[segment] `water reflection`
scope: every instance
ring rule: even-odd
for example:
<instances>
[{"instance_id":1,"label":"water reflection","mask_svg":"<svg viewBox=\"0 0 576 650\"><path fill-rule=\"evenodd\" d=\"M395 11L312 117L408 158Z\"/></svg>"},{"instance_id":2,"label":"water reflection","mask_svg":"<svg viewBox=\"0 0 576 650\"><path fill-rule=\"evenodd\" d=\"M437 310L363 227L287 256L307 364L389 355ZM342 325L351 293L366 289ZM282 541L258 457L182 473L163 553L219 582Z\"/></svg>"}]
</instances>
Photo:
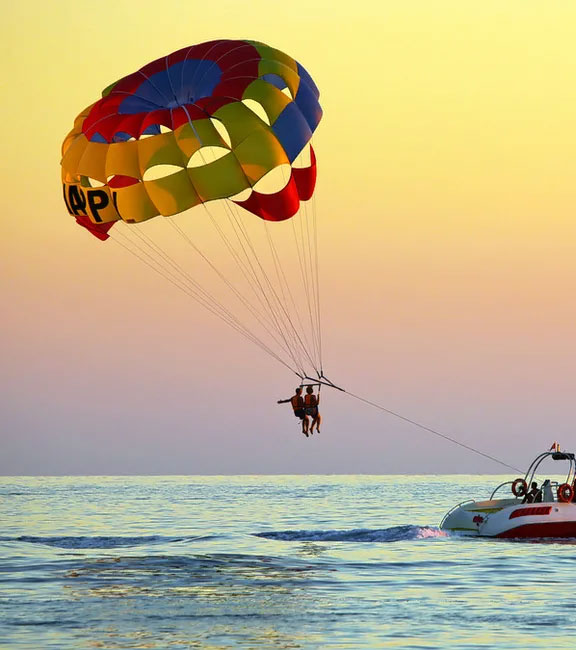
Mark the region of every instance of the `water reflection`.
<instances>
[{"instance_id":1,"label":"water reflection","mask_svg":"<svg viewBox=\"0 0 576 650\"><path fill-rule=\"evenodd\" d=\"M296 560L289 562L274 557L231 554L213 554L175 557L110 557L84 561L65 573L67 582L64 586L76 612L83 610L99 621L121 618L123 626L90 625L89 638L94 647L120 648L137 647L152 648L179 647L228 648L233 644L259 648L300 648L304 637L290 621L300 621L310 612L317 612L322 608L318 598L310 593L310 587L317 579L315 566ZM126 623L127 619L138 623L135 627Z\"/></svg>"}]
</instances>

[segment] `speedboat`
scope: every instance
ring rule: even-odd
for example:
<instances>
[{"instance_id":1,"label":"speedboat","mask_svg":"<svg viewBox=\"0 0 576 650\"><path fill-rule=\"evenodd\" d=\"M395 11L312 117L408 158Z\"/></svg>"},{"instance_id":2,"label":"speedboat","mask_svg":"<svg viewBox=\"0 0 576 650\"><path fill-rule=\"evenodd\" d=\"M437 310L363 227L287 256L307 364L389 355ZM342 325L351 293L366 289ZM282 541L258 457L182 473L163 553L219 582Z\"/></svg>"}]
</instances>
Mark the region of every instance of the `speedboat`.
<instances>
[{"instance_id":1,"label":"speedboat","mask_svg":"<svg viewBox=\"0 0 576 650\"><path fill-rule=\"evenodd\" d=\"M440 525L441 530L471 536L506 538L576 538L576 502L575 490L576 466L574 453L555 451L542 452L531 464L524 477L502 483L495 488L489 499L480 501L468 500L453 507L444 517ZM542 462L550 458L555 461L568 461L568 471L564 482L548 479L544 480L539 489L529 489ZM503 495L506 488L512 492L511 496L507 498Z\"/></svg>"}]
</instances>

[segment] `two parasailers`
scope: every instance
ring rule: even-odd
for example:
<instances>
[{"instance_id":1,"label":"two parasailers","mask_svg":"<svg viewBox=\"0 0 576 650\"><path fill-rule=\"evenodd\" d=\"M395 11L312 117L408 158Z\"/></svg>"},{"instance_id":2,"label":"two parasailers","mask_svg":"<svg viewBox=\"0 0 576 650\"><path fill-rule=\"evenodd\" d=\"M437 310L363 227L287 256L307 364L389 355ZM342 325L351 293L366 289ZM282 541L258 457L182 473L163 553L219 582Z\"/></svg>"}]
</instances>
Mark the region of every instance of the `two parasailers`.
<instances>
[{"instance_id":1,"label":"two parasailers","mask_svg":"<svg viewBox=\"0 0 576 650\"><path fill-rule=\"evenodd\" d=\"M302 387L295 388L295 393L292 397L284 400L278 400L278 404L285 403L290 403L294 411L294 415L300 419L302 423L302 433L307 437L314 433L314 426L318 434L320 431L320 426L322 418L319 412L319 403L320 395L315 395L313 386L309 385L306 388L306 395L302 397Z\"/></svg>"}]
</instances>

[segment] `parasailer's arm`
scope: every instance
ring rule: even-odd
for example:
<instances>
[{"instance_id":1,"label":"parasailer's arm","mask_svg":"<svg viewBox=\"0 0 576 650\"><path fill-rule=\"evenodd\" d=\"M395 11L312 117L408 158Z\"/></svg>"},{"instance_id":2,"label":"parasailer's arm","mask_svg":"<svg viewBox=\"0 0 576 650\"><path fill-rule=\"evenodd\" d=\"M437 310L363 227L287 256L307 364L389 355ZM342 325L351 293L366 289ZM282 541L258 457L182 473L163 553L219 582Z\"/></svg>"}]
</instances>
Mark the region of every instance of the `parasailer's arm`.
<instances>
[{"instance_id":1,"label":"parasailer's arm","mask_svg":"<svg viewBox=\"0 0 576 650\"><path fill-rule=\"evenodd\" d=\"M289 399L282 400L278 400L277 402L278 404L287 403L291 401L291 398L287 398Z\"/></svg>"}]
</instances>

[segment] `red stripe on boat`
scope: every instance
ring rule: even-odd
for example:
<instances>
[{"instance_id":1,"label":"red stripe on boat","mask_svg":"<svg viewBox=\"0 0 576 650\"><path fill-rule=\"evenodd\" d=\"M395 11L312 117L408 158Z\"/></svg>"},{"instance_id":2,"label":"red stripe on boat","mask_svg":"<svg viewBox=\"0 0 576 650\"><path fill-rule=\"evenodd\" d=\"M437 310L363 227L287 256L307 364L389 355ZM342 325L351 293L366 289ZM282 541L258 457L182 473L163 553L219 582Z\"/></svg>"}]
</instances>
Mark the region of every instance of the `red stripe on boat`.
<instances>
[{"instance_id":1,"label":"red stripe on boat","mask_svg":"<svg viewBox=\"0 0 576 650\"><path fill-rule=\"evenodd\" d=\"M499 538L576 538L576 520L569 522L557 522L526 524L504 532L496 536Z\"/></svg>"},{"instance_id":2,"label":"red stripe on boat","mask_svg":"<svg viewBox=\"0 0 576 650\"><path fill-rule=\"evenodd\" d=\"M509 515L509 519L513 519L519 517L537 515L547 515L551 513L552 506L539 506L537 507L530 507L526 508L518 509L514 511Z\"/></svg>"}]
</instances>

